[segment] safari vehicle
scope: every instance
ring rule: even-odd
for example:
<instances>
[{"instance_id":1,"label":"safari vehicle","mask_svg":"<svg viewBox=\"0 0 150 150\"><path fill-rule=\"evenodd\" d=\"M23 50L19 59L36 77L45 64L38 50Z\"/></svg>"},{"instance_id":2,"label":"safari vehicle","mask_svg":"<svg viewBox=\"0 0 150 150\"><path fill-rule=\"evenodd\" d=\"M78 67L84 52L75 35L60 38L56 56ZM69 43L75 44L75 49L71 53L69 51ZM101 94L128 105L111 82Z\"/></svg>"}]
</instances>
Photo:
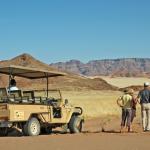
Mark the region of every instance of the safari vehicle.
<instances>
[{"instance_id":1,"label":"safari vehicle","mask_svg":"<svg viewBox=\"0 0 150 150\"><path fill-rule=\"evenodd\" d=\"M14 127L21 129L24 135L29 136L34 136L38 135L43 132L47 133L51 133L53 128L65 126L69 129L71 133L77 133L81 132L82 128L83 119L82 118L82 107L74 107L69 104L67 100L63 100L61 94L60 90L54 90L50 91L48 85L49 85L48 80L49 77L61 76L65 75L64 73L49 71L41 70L33 68L23 67L11 65L7 67L0 67L0 73L4 74L9 75L9 82L12 75L13 76L17 76L26 78L31 79L35 79L46 78L47 82L46 91L46 96L43 96L42 90L19 90L11 91L5 87L0 87L0 135L7 135L10 129ZM57 92L58 97L57 98L51 95L49 95L53 92Z\"/></svg>"}]
</instances>

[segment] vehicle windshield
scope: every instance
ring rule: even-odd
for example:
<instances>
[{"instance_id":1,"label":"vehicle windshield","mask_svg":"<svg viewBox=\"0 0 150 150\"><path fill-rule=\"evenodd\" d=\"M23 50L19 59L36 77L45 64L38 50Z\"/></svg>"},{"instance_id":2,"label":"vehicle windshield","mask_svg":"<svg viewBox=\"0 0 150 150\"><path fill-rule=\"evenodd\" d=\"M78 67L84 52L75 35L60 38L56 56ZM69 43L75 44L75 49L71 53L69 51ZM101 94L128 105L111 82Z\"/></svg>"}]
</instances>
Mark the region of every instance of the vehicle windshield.
<instances>
[{"instance_id":1,"label":"vehicle windshield","mask_svg":"<svg viewBox=\"0 0 150 150\"><path fill-rule=\"evenodd\" d=\"M57 100L57 99L61 99L61 95L59 90L48 90L48 93L49 97L47 98L53 98ZM45 90L35 90L35 96L39 96L46 97L47 95L47 91Z\"/></svg>"}]
</instances>

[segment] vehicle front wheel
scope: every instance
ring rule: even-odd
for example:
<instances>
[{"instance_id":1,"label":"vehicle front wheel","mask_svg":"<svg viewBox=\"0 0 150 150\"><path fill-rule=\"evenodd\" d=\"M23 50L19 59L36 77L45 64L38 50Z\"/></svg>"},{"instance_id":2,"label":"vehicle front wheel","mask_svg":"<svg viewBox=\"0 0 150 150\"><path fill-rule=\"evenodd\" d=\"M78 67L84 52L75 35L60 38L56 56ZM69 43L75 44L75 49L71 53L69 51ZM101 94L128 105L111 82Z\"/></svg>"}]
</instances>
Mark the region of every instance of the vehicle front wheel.
<instances>
[{"instance_id":1,"label":"vehicle front wheel","mask_svg":"<svg viewBox=\"0 0 150 150\"><path fill-rule=\"evenodd\" d=\"M71 133L80 133L82 130L82 124L83 122L81 118L77 116L72 116L72 117L69 123L69 128Z\"/></svg>"},{"instance_id":2,"label":"vehicle front wheel","mask_svg":"<svg viewBox=\"0 0 150 150\"><path fill-rule=\"evenodd\" d=\"M40 134L40 124L37 118L34 117L32 118L27 122L25 123L23 127L23 131L24 135L29 136L36 136Z\"/></svg>"}]
</instances>

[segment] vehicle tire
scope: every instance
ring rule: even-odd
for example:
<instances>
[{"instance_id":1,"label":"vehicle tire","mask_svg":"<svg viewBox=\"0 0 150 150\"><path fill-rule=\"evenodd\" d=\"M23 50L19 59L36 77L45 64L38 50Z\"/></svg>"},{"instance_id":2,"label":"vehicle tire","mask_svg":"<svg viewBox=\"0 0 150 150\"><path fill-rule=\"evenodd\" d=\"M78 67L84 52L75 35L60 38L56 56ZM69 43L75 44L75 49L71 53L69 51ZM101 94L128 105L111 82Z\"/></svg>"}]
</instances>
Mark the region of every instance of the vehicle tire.
<instances>
[{"instance_id":1,"label":"vehicle tire","mask_svg":"<svg viewBox=\"0 0 150 150\"><path fill-rule=\"evenodd\" d=\"M33 117L33 119L32 117L29 121L24 124L23 129L24 130L22 130L24 135L29 136L36 136L40 134L40 124L38 120L38 119Z\"/></svg>"},{"instance_id":2,"label":"vehicle tire","mask_svg":"<svg viewBox=\"0 0 150 150\"><path fill-rule=\"evenodd\" d=\"M6 127L2 127L4 128L0 128L0 136L7 136L8 134L8 128Z\"/></svg>"},{"instance_id":3,"label":"vehicle tire","mask_svg":"<svg viewBox=\"0 0 150 150\"><path fill-rule=\"evenodd\" d=\"M52 128L50 127L42 127L41 130L41 134L51 134L52 132Z\"/></svg>"},{"instance_id":4,"label":"vehicle tire","mask_svg":"<svg viewBox=\"0 0 150 150\"><path fill-rule=\"evenodd\" d=\"M82 124L83 122L81 118L77 116L72 116L72 117L69 123L69 128L71 133L80 133L82 130Z\"/></svg>"},{"instance_id":5,"label":"vehicle tire","mask_svg":"<svg viewBox=\"0 0 150 150\"><path fill-rule=\"evenodd\" d=\"M63 126L61 127L63 131L61 132L64 133L68 133L69 131L68 124L63 124L65 125L61 125Z\"/></svg>"}]
</instances>

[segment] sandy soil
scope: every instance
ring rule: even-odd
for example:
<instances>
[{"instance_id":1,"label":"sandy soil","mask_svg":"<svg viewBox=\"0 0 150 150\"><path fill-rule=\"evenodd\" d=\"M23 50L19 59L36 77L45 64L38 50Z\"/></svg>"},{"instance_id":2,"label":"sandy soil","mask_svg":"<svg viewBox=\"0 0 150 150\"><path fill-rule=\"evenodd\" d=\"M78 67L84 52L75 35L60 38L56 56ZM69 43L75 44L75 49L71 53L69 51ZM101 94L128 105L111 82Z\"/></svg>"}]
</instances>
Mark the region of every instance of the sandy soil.
<instances>
[{"instance_id":1,"label":"sandy soil","mask_svg":"<svg viewBox=\"0 0 150 150\"><path fill-rule=\"evenodd\" d=\"M110 84L116 86L120 88L122 88L135 85L136 87L136 85L140 85L143 86L143 83L146 82L150 82L150 78L142 77L114 77L114 78L106 76L101 76L99 77L106 81Z\"/></svg>"},{"instance_id":2,"label":"sandy soil","mask_svg":"<svg viewBox=\"0 0 150 150\"><path fill-rule=\"evenodd\" d=\"M134 132L132 133L119 133L119 118L116 118L112 117L112 119L104 118L93 119L85 122L83 133L79 134L73 134L65 133L67 134L58 133L54 133L50 135L42 135L35 137L25 137L18 134L12 135L14 134L11 134L7 137L0 137L0 149L10 150L35 150L33 149L40 150L73 150L148 150L150 146L150 133L146 133L142 132L141 128L138 121L135 121L134 126Z\"/></svg>"}]
</instances>

